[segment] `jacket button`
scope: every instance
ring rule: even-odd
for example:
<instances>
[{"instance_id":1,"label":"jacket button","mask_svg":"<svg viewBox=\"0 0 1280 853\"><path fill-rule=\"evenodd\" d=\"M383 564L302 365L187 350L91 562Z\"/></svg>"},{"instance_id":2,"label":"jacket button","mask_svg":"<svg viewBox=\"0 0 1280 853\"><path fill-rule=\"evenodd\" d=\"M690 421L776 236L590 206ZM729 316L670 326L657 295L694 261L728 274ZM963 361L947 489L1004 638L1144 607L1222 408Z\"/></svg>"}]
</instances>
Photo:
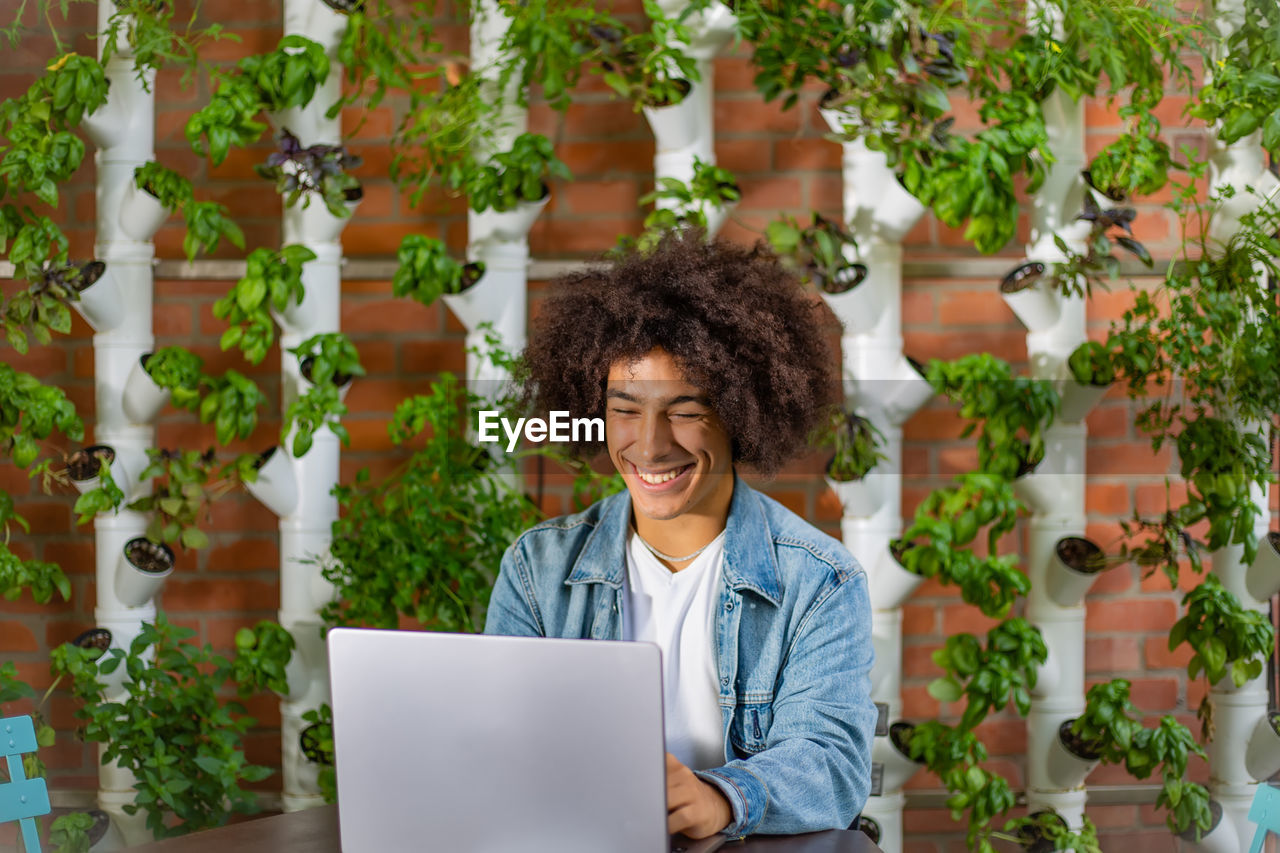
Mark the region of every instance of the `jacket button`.
<instances>
[{"instance_id":1,"label":"jacket button","mask_svg":"<svg viewBox=\"0 0 1280 853\"><path fill-rule=\"evenodd\" d=\"M729 682L729 678L727 677L722 677L721 682L722 686L728 686Z\"/></svg>"},{"instance_id":2,"label":"jacket button","mask_svg":"<svg viewBox=\"0 0 1280 853\"><path fill-rule=\"evenodd\" d=\"M725 606L725 611L733 611L734 606L732 601L726 601Z\"/></svg>"}]
</instances>

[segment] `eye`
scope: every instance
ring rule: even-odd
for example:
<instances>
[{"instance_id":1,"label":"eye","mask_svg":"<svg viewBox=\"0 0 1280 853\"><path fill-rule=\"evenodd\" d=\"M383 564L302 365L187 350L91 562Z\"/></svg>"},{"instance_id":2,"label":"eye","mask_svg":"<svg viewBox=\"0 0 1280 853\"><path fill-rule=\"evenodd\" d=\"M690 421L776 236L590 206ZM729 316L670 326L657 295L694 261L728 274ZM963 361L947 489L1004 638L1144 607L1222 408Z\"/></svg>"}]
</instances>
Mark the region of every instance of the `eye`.
<instances>
[{"instance_id":1,"label":"eye","mask_svg":"<svg viewBox=\"0 0 1280 853\"><path fill-rule=\"evenodd\" d=\"M637 411L634 409L617 407L615 406L609 408L609 413L621 416L629 416L636 415Z\"/></svg>"},{"instance_id":2,"label":"eye","mask_svg":"<svg viewBox=\"0 0 1280 853\"><path fill-rule=\"evenodd\" d=\"M674 420L679 420L690 421L699 419L703 417L703 413L699 412L674 412L669 415Z\"/></svg>"}]
</instances>

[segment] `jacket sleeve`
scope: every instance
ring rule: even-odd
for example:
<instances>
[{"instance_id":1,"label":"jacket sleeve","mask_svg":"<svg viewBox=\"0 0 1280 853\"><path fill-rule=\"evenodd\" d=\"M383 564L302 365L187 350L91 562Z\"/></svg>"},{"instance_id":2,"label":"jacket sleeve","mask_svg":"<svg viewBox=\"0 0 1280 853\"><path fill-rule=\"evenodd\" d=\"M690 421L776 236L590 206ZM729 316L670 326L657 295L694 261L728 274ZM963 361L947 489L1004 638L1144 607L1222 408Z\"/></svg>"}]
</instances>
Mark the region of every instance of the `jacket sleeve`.
<instances>
[{"instance_id":1,"label":"jacket sleeve","mask_svg":"<svg viewBox=\"0 0 1280 853\"><path fill-rule=\"evenodd\" d=\"M870 697L870 671L873 660L866 575L859 571L809 606L779 676L765 749L750 757L696 774L719 789L732 806L733 820L722 832L733 837L755 833L789 834L848 827L864 807L870 788L871 754L876 712Z\"/></svg>"},{"instance_id":2,"label":"jacket sleeve","mask_svg":"<svg viewBox=\"0 0 1280 853\"><path fill-rule=\"evenodd\" d=\"M532 591L527 563L523 559L520 538L506 550L502 559L499 574L489 601L484 630L484 634L515 636L545 636L543 625Z\"/></svg>"}]
</instances>

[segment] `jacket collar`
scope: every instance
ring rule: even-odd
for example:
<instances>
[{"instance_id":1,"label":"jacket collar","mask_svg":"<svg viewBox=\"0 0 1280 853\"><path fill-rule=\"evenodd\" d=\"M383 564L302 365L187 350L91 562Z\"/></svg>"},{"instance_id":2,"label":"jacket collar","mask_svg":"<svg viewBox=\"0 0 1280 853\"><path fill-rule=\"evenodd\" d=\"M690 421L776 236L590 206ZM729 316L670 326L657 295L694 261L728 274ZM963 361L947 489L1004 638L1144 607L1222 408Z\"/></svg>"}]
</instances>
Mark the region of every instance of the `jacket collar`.
<instances>
[{"instance_id":1,"label":"jacket collar","mask_svg":"<svg viewBox=\"0 0 1280 853\"><path fill-rule=\"evenodd\" d=\"M723 572L726 582L735 590L749 589L777 606L781 600L777 566L771 532L757 493L743 482L735 473L734 488L726 529ZM631 513L630 494L625 490L603 500L599 519L577 559L566 583L604 583L620 589L625 577L625 548Z\"/></svg>"}]
</instances>

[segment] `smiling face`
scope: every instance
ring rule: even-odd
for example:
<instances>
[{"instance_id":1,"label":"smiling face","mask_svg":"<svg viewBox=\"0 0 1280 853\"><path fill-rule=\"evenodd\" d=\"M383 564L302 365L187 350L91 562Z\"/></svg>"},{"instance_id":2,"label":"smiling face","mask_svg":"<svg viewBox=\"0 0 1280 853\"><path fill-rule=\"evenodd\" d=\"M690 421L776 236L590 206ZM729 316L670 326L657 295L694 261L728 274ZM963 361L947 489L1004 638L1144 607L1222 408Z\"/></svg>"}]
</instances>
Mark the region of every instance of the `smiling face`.
<instances>
[{"instance_id":1,"label":"smiling face","mask_svg":"<svg viewBox=\"0 0 1280 853\"><path fill-rule=\"evenodd\" d=\"M693 525L681 524L682 533L699 539L705 531L694 528L713 527L712 537L723 528L733 490L732 444L729 434L699 387L687 381L673 358L664 350L657 348L634 362L616 362L609 371L606 394L606 440L611 460L624 479L631 496L637 529L643 536L652 535L663 522L681 518Z\"/></svg>"}]
</instances>

